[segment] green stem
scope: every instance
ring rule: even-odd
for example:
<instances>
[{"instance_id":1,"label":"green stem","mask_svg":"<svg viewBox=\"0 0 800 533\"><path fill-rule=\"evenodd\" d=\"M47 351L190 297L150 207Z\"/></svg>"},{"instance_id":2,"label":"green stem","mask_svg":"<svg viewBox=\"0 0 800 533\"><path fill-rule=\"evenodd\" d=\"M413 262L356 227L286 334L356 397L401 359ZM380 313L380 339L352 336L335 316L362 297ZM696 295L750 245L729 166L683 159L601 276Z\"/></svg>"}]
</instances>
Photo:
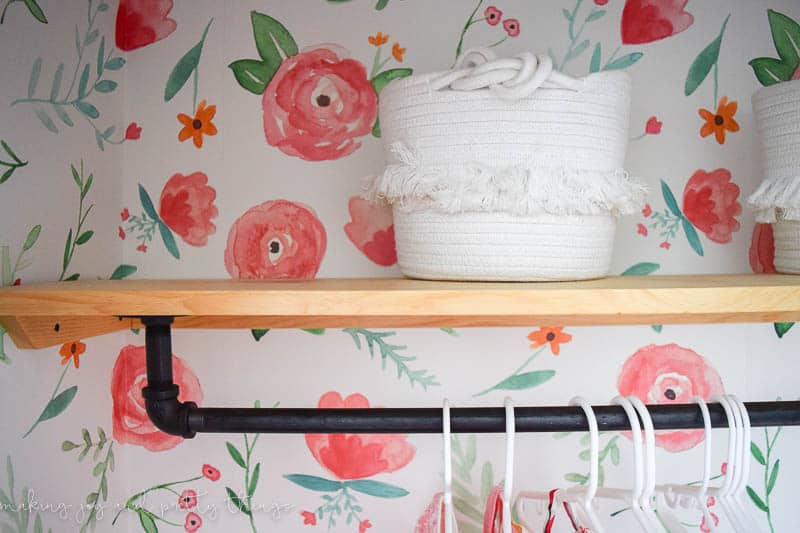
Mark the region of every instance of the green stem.
<instances>
[{"instance_id":1,"label":"green stem","mask_svg":"<svg viewBox=\"0 0 800 533\"><path fill-rule=\"evenodd\" d=\"M515 376L524 370L536 357L542 353L546 346L542 346L535 352L520 366L510 375ZM487 389L473 395L473 397L476 397L484 395L494 390L499 384L508 379L509 378L505 378L499 382L491 387Z\"/></svg>"},{"instance_id":2,"label":"green stem","mask_svg":"<svg viewBox=\"0 0 800 533\"><path fill-rule=\"evenodd\" d=\"M19 0L9 0L5 5L2 12L2 15L0 15L0 23L1 25L4 21L6 13L7 10L10 5Z\"/></svg>"},{"instance_id":3,"label":"green stem","mask_svg":"<svg viewBox=\"0 0 800 533\"><path fill-rule=\"evenodd\" d=\"M475 23L474 17L481 5L484 0L479 0L477 4L471 14L461 33L456 50L454 65L456 60L457 61L461 54L464 38L466 33L471 26L471 25Z\"/></svg>"},{"instance_id":4,"label":"green stem","mask_svg":"<svg viewBox=\"0 0 800 533\"><path fill-rule=\"evenodd\" d=\"M491 44L488 46L489 48L498 46L499 45L506 41L508 39L508 35L500 40L495 42L496 43Z\"/></svg>"},{"instance_id":5,"label":"green stem","mask_svg":"<svg viewBox=\"0 0 800 533\"><path fill-rule=\"evenodd\" d=\"M251 511L248 515L251 528L254 533L258 533L254 523L254 518L252 510L252 496L249 491L250 483L250 475L251 457L252 451L258 438L258 434L257 433L253 440L252 445L248 443L248 437L245 433L246 462L245 481L245 494L247 494L247 508Z\"/></svg>"},{"instance_id":6,"label":"green stem","mask_svg":"<svg viewBox=\"0 0 800 533\"><path fill-rule=\"evenodd\" d=\"M84 38L79 41L78 48L78 59L69 89L66 94L65 98L68 98L75 86L81 66L86 44L86 37L91 33L99 9L94 12L94 14L91 14L91 0L89 1L89 20L87 30Z\"/></svg>"},{"instance_id":7,"label":"green stem","mask_svg":"<svg viewBox=\"0 0 800 533\"><path fill-rule=\"evenodd\" d=\"M606 62L605 66L600 70L606 70L607 68L612 62L616 57L617 54L620 50L622 48L618 46L611 55Z\"/></svg>"},{"instance_id":8,"label":"green stem","mask_svg":"<svg viewBox=\"0 0 800 533\"><path fill-rule=\"evenodd\" d=\"M199 68L195 67L193 75L193 105L192 109L196 112L197 108L198 80L199 74Z\"/></svg>"},{"instance_id":9,"label":"green stem","mask_svg":"<svg viewBox=\"0 0 800 533\"><path fill-rule=\"evenodd\" d=\"M53 400L58 393L62 382L66 374L69 369L69 363L68 361L52 393L47 405ZM40 423L40 419L37 419L28 431L24 434L22 438L26 438Z\"/></svg>"},{"instance_id":10,"label":"green stem","mask_svg":"<svg viewBox=\"0 0 800 533\"><path fill-rule=\"evenodd\" d=\"M375 55L373 61L372 69L370 75L370 79L374 78L377 74L380 68L381 48L379 45L376 49Z\"/></svg>"},{"instance_id":11,"label":"green stem","mask_svg":"<svg viewBox=\"0 0 800 533\"><path fill-rule=\"evenodd\" d=\"M574 24L575 18L583 0L576 0L576 4L575 7L571 13L568 31L570 39L570 43L561 65L555 69L558 70L563 70L567 62L567 59L571 53L577 40L580 36L586 24L586 18L577 34L574 34Z\"/></svg>"},{"instance_id":12,"label":"green stem","mask_svg":"<svg viewBox=\"0 0 800 533\"><path fill-rule=\"evenodd\" d=\"M778 428L771 442L769 433L767 428L764 428L766 447L766 465L764 471L765 501L767 520L771 533L775 532L771 513L772 509L770 505L770 493L767 489L768 486L771 461L771 456L772 450L783 427L778 427Z\"/></svg>"},{"instance_id":13,"label":"green stem","mask_svg":"<svg viewBox=\"0 0 800 533\"><path fill-rule=\"evenodd\" d=\"M110 456L113 445L113 440L109 445L106 454L105 458L103 462L103 469L98 486L96 491L97 497L90 513L88 516L86 521L83 525L82 530L85 530L88 525L92 522L92 518L97 512L97 501L101 496L101 487L106 477L106 473L107 473L109 456Z\"/></svg>"},{"instance_id":14,"label":"green stem","mask_svg":"<svg viewBox=\"0 0 800 533\"><path fill-rule=\"evenodd\" d=\"M714 102L711 109L717 109L718 95L718 85L719 87L718 78L718 62L715 62L714 66L713 81L714 92L713 94L714 98Z\"/></svg>"}]
</instances>

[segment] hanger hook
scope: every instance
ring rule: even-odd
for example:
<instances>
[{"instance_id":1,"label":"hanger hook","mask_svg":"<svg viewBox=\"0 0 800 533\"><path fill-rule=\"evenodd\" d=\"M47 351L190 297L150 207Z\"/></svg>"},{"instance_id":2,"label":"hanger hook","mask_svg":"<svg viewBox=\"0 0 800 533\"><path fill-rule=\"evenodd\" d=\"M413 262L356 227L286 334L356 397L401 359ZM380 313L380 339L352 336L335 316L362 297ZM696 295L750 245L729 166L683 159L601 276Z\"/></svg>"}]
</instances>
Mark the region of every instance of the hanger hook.
<instances>
[{"instance_id":1,"label":"hanger hook","mask_svg":"<svg viewBox=\"0 0 800 533\"><path fill-rule=\"evenodd\" d=\"M590 435L590 474L585 495L586 501L591 502L595 496L598 487L599 445L599 431L597 421L592 407L590 403L586 398L578 396L570 400L569 405L581 407L587 418Z\"/></svg>"}]
</instances>

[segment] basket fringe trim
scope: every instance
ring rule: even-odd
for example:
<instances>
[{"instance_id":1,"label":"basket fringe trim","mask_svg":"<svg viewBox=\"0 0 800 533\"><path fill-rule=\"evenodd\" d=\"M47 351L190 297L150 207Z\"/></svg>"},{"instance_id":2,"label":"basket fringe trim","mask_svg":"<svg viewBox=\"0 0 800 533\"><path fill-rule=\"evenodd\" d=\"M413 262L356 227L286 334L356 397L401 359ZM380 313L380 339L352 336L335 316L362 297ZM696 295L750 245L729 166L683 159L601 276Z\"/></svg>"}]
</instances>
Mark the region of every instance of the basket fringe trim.
<instances>
[{"instance_id":1,"label":"basket fringe trim","mask_svg":"<svg viewBox=\"0 0 800 533\"><path fill-rule=\"evenodd\" d=\"M800 176L793 178L789 177L768 179L763 181L756 191L748 199L748 203L755 211L756 221L762 223L774 223L778 217L784 220L800 220Z\"/></svg>"},{"instance_id":2,"label":"basket fringe trim","mask_svg":"<svg viewBox=\"0 0 800 533\"><path fill-rule=\"evenodd\" d=\"M410 149L401 143L393 143L389 149L400 163L389 164L381 175L370 178L365 187L365 197L374 201L383 200L406 211L431 209L446 213L458 213L470 211L505 212L521 216L545 213L559 215L629 215L642 207L648 192L645 186L622 169L603 172L577 169L524 165L492 167L476 163L442 165L426 164Z\"/></svg>"}]
</instances>

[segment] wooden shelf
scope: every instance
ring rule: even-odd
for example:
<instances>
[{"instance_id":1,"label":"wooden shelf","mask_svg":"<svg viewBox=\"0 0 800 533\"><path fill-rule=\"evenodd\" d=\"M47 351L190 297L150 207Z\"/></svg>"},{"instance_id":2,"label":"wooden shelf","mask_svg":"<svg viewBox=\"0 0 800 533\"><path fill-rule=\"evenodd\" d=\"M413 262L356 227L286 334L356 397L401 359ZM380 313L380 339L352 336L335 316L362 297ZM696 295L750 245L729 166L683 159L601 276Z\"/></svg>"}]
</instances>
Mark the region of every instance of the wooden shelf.
<instances>
[{"instance_id":1,"label":"wooden shelf","mask_svg":"<svg viewBox=\"0 0 800 533\"><path fill-rule=\"evenodd\" d=\"M401 279L325 279L301 281L165 280L82 281L63 283L42 283L0 289L0 320L19 348L39 348L138 326L137 316L176 315L175 327L198 328L421 327L654 324L800 321L800 277L787 275L706 275L702 276L627 276L580 282L526 283L486 283L442 282Z\"/></svg>"}]
</instances>

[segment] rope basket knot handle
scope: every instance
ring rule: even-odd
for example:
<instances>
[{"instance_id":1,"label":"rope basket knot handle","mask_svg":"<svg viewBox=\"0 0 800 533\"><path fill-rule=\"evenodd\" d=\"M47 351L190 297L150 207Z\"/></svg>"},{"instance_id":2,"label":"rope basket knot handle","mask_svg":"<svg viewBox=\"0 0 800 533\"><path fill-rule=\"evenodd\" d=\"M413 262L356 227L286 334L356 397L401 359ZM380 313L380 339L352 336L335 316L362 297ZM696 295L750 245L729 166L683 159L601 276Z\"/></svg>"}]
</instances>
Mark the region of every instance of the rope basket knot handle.
<instances>
[{"instance_id":1,"label":"rope basket knot handle","mask_svg":"<svg viewBox=\"0 0 800 533\"><path fill-rule=\"evenodd\" d=\"M435 91L447 89L458 91L469 91L487 88L498 98L506 100L517 100L528 97L541 87L550 88L558 88L579 91L583 85L585 79L575 79L554 70L551 58L546 55L535 55L530 52L524 52L512 58L497 59L493 52L485 48L475 48L467 51L460 57L451 71L431 82L431 89Z\"/></svg>"}]
</instances>

